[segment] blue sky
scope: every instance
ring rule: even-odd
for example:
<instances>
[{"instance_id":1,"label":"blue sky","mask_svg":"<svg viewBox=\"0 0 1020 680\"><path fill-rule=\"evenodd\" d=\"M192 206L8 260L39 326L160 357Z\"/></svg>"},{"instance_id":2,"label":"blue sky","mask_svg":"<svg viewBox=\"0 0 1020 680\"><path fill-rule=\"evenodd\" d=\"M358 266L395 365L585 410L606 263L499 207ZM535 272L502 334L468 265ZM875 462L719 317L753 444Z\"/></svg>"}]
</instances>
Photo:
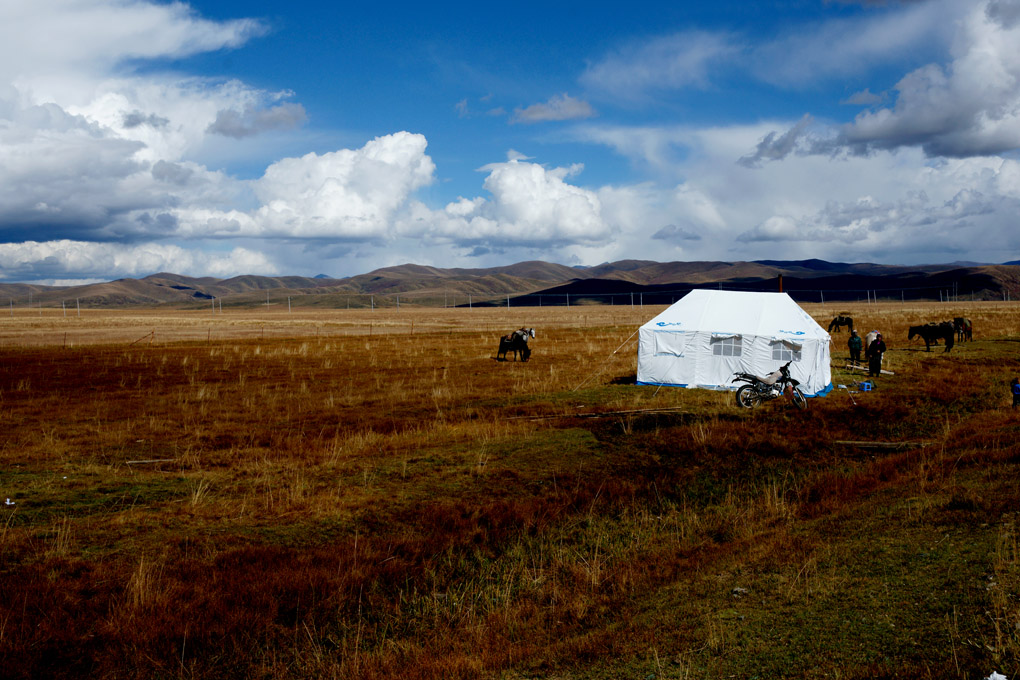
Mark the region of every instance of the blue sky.
<instances>
[{"instance_id":1,"label":"blue sky","mask_svg":"<svg viewBox=\"0 0 1020 680\"><path fill-rule=\"evenodd\" d=\"M0 281L73 282L142 276L161 271L197 276L355 274L406 262L445 267L487 267L534 259L586 265L621 259L680 260L819 259L909 264L1020 259L1020 0L824 1L748 2L436 4L107 0L9 0L0 6Z\"/></svg>"}]
</instances>

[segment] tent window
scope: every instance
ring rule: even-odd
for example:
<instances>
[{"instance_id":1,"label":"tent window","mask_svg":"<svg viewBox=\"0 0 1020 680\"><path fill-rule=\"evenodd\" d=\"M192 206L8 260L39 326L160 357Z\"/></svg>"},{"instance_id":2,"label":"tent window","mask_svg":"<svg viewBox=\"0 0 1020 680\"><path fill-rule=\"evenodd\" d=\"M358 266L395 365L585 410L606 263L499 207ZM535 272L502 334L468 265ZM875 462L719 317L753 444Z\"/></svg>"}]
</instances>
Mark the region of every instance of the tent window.
<instances>
[{"instance_id":1,"label":"tent window","mask_svg":"<svg viewBox=\"0 0 1020 680\"><path fill-rule=\"evenodd\" d=\"M679 357L683 357L686 349L690 341L690 336L683 332L657 332L654 334L655 344L655 350L657 355L670 355Z\"/></svg>"},{"instance_id":2,"label":"tent window","mask_svg":"<svg viewBox=\"0 0 1020 680\"><path fill-rule=\"evenodd\" d=\"M786 362L790 361L799 362L801 359L801 350L790 346L784 343L780 342L772 344L772 359Z\"/></svg>"},{"instance_id":3,"label":"tent window","mask_svg":"<svg viewBox=\"0 0 1020 680\"><path fill-rule=\"evenodd\" d=\"M717 356L741 356L742 352L742 344L740 336L730 336L732 337L712 338L711 343L713 354Z\"/></svg>"}]
</instances>

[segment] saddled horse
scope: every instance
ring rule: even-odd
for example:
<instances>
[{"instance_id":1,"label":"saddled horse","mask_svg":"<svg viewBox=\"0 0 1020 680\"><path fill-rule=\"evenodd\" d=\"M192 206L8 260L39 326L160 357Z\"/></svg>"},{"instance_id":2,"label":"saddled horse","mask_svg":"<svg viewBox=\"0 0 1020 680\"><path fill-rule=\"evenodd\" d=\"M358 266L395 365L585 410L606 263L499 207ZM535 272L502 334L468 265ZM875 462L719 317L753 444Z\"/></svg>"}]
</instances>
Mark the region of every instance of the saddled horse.
<instances>
[{"instance_id":1,"label":"saddled horse","mask_svg":"<svg viewBox=\"0 0 1020 680\"><path fill-rule=\"evenodd\" d=\"M972 324L970 318L956 317L953 321L953 325L956 332L958 341L968 341L972 340Z\"/></svg>"},{"instance_id":2,"label":"saddled horse","mask_svg":"<svg viewBox=\"0 0 1020 680\"><path fill-rule=\"evenodd\" d=\"M956 331L952 323L947 321L937 324L932 322L924 325L912 326L909 329L908 340L912 340L915 336L919 336L925 341L926 347L926 351L930 351L931 344L936 344L939 339L945 340L945 352L949 352L954 345L956 336Z\"/></svg>"},{"instance_id":3,"label":"saddled horse","mask_svg":"<svg viewBox=\"0 0 1020 680\"><path fill-rule=\"evenodd\" d=\"M845 312L841 312L839 315L833 318L828 327L828 332L833 332L834 328L836 332L840 332L842 327L846 327L848 331L852 331L854 329L852 317Z\"/></svg>"},{"instance_id":4,"label":"saddled horse","mask_svg":"<svg viewBox=\"0 0 1020 680\"><path fill-rule=\"evenodd\" d=\"M496 359L505 361L507 352L513 352L515 362L519 353L522 361L528 361L532 352L528 346L528 340L535 337L535 332L534 328L526 328L522 327L500 338Z\"/></svg>"}]
</instances>

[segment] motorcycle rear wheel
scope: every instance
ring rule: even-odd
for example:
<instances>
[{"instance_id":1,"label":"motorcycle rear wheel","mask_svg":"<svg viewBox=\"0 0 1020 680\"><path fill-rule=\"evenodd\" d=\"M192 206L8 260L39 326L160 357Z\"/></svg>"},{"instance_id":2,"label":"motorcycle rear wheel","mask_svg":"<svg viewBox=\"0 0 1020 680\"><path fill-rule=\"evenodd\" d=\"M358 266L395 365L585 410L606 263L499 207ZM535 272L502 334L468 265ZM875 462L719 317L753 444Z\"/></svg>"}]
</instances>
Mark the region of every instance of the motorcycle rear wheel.
<instances>
[{"instance_id":1,"label":"motorcycle rear wheel","mask_svg":"<svg viewBox=\"0 0 1020 680\"><path fill-rule=\"evenodd\" d=\"M743 408L753 408L762 403L761 395L756 391L752 385L744 385L738 389L735 397L737 405Z\"/></svg>"}]
</instances>

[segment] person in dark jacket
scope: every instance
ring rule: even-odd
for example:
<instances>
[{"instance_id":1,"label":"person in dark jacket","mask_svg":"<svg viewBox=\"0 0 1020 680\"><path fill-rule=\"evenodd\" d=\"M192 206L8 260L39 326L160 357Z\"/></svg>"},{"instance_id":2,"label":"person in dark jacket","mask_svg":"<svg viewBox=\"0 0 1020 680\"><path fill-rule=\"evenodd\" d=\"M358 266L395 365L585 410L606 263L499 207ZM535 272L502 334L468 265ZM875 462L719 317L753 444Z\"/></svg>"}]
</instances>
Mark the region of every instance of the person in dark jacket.
<instances>
[{"instance_id":1,"label":"person in dark jacket","mask_svg":"<svg viewBox=\"0 0 1020 680\"><path fill-rule=\"evenodd\" d=\"M1013 408L1017 408L1020 404L1020 379L1014 378L1011 383L1011 391L1013 398L1013 402L1012 404Z\"/></svg>"},{"instance_id":2,"label":"person in dark jacket","mask_svg":"<svg viewBox=\"0 0 1020 680\"><path fill-rule=\"evenodd\" d=\"M863 341L856 330L852 330L850 337L848 340L848 345L850 356L850 362L854 364L859 364L861 360L861 353L863 345Z\"/></svg>"},{"instance_id":3,"label":"person in dark jacket","mask_svg":"<svg viewBox=\"0 0 1020 680\"><path fill-rule=\"evenodd\" d=\"M880 376L884 352L888 349L880 332L864 352L869 361L869 377L876 377Z\"/></svg>"}]
</instances>

